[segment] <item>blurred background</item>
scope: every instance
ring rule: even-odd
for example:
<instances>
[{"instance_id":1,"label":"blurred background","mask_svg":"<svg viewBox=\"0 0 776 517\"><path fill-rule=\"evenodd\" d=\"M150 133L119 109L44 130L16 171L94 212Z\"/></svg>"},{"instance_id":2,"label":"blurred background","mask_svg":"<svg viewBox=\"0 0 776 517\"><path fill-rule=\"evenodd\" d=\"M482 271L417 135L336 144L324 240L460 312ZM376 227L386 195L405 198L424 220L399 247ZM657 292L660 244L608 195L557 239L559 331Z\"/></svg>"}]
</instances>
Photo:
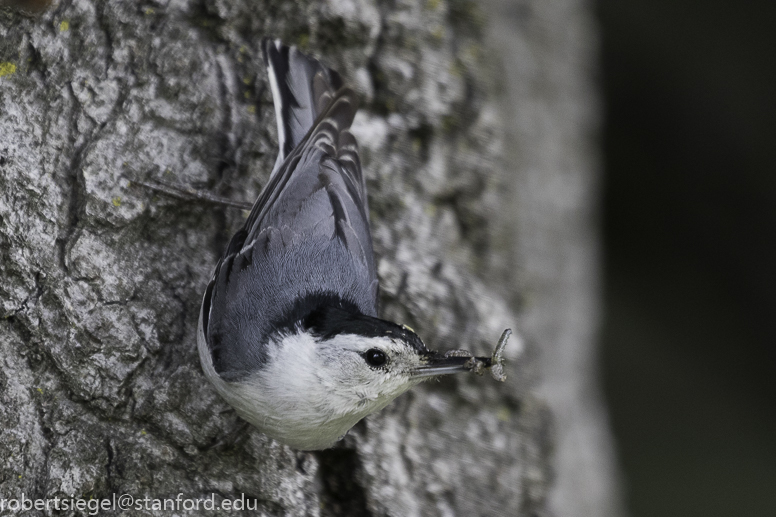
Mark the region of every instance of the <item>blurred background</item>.
<instances>
[{"instance_id":1,"label":"blurred background","mask_svg":"<svg viewBox=\"0 0 776 517\"><path fill-rule=\"evenodd\" d=\"M735 2L716 0L599 0L597 5L602 41L601 83L606 107L603 140L605 167L604 219L606 312L602 340L602 377L625 480L626 498L632 517L657 516L776 516L776 222L776 3L763 1Z\"/></svg>"}]
</instances>

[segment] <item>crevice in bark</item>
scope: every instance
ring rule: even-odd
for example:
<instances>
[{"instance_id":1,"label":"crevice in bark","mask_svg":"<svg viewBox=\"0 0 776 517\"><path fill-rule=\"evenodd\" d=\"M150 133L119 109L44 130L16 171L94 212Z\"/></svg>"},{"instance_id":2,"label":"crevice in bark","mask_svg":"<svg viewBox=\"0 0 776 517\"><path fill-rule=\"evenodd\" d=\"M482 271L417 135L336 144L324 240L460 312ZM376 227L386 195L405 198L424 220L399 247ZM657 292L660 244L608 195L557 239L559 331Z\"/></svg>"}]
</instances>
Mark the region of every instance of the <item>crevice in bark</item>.
<instances>
[{"instance_id":1,"label":"crevice in bark","mask_svg":"<svg viewBox=\"0 0 776 517\"><path fill-rule=\"evenodd\" d=\"M380 20L379 31L375 40L374 48L372 53L368 58L366 62L373 92L373 100L370 106L363 107L372 111L378 114L384 116L388 114L387 104L385 96L386 86L384 76L380 69L378 61L380 55L383 51L383 47L385 43L385 33L386 27L384 2L378 0L377 5Z\"/></svg>"},{"instance_id":2,"label":"crevice in bark","mask_svg":"<svg viewBox=\"0 0 776 517\"><path fill-rule=\"evenodd\" d=\"M316 452L319 464L318 474L321 484L320 500L322 517L368 517L372 515L368 508L367 503L366 491L358 481L358 476L361 469L361 463L356 450L345 448L336 447L334 448Z\"/></svg>"},{"instance_id":3,"label":"crevice in bark","mask_svg":"<svg viewBox=\"0 0 776 517\"><path fill-rule=\"evenodd\" d=\"M110 19L106 12L107 7L105 3L101 2L95 3L96 19L99 29L102 31L105 38L105 72L104 70L105 77L108 77L110 67L113 57L114 41L111 32L110 23Z\"/></svg>"},{"instance_id":4,"label":"crevice in bark","mask_svg":"<svg viewBox=\"0 0 776 517\"><path fill-rule=\"evenodd\" d=\"M210 7L210 2L203 1L193 2L189 11L189 21L192 27L196 28L210 40L219 43L224 42L221 32L225 22L217 13L215 9Z\"/></svg>"},{"instance_id":5,"label":"crevice in bark","mask_svg":"<svg viewBox=\"0 0 776 517\"><path fill-rule=\"evenodd\" d=\"M107 453L107 460L105 468L106 470L106 484L108 493L113 493L115 490L112 478L112 472L114 456L114 450L110 438L107 438L105 442Z\"/></svg>"},{"instance_id":6,"label":"crevice in bark","mask_svg":"<svg viewBox=\"0 0 776 517\"><path fill-rule=\"evenodd\" d=\"M78 145L78 137L79 133L77 125L78 116L80 111L77 107L78 103L77 98L71 84L68 83L66 90L73 105L71 117L70 137L73 153L65 175L66 185L69 189L67 209L67 221L63 228L63 235L57 238L56 242L58 246L60 267L69 276L69 270L66 259L67 247L76 232L80 218L81 194L81 181L79 173L83 152L87 144Z\"/></svg>"},{"instance_id":7,"label":"crevice in bark","mask_svg":"<svg viewBox=\"0 0 776 517\"><path fill-rule=\"evenodd\" d=\"M40 466L39 473L35 480L34 491L31 497L40 498L44 497L47 491L50 472L49 465L51 452L54 447L54 434L52 430L46 423L46 411L41 401L35 398L35 406L39 424L44 441L41 445L44 459L43 464Z\"/></svg>"},{"instance_id":8,"label":"crevice in bark","mask_svg":"<svg viewBox=\"0 0 776 517\"><path fill-rule=\"evenodd\" d=\"M30 305L36 305L39 299L45 291L46 289L41 282L41 271L36 271L34 277L35 287L35 291L21 302L18 307L12 311L8 317L15 316L29 309Z\"/></svg>"}]
</instances>

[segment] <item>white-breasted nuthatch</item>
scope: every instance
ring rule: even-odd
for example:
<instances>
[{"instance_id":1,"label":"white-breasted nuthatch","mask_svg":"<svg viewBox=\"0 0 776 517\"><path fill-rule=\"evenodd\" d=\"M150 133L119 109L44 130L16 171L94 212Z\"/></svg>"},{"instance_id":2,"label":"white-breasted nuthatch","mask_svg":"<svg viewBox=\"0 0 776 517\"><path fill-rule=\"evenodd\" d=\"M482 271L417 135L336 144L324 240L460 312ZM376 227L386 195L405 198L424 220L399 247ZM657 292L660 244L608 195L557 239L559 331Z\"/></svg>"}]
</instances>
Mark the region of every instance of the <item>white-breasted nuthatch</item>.
<instances>
[{"instance_id":1,"label":"white-breasted nuthatch","mask_svg":"<svg viewBox=\"0 0 776 517\"><path fill-rule=\"evenodd\" d=\"M489 368L497 379L503 380L502 355L508 332L504 333L492 358L477 358L460 350L443 355L430 351L410 328L377 318L378 285L369 224L366 189L356 142L349 130L357 109L356 93L344 86L338 73L279 41L263 40L262 45L275 107L280 151L268 182L257 199L243 227L233 236L204 294L198 327L198 349L204 372L221 396L245 419L270 437L297 449L312 450L330 447L364 416L381 409L398 396L428 377Z\"/></svg>"}]
</instances>

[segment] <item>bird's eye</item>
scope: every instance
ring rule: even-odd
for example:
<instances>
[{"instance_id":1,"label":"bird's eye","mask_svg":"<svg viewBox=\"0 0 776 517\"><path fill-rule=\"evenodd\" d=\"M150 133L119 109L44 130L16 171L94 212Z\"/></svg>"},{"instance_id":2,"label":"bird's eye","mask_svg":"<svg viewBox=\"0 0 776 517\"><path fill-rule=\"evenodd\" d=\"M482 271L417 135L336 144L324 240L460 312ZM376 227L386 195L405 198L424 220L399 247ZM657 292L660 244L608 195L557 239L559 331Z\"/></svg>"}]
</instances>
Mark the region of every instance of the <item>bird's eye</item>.
<instances>
[{"instance_id":1,"label":"bird's eye","mask_svg":"<svg viewBox=\"0 0 776 517\"><path fill-rule=\"evenodd\" d=\"M375 367L379 367L385 364L387 360L386 354L382 350L376 349L368 349L365 354L365 359L369 365Z\"/></svg>"}]
</instances>

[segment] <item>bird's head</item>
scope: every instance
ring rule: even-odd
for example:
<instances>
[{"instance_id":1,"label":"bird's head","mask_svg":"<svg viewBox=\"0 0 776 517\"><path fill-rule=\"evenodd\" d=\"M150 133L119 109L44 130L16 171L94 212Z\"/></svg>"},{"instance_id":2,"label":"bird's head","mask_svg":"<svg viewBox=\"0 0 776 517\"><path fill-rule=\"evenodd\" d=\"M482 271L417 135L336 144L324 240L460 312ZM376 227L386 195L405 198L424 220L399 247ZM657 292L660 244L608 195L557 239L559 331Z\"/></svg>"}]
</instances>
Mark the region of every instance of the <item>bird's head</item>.
<instances>
[{"instance_id":1,"label":"bird's head","mask_svg":"<svg viewBox=\"0 0 776 517\"><path fill-rule=\"evenodd\" d=\"M409 327L359 313L330 306L324 306L309 314L302 322L303 331L315 338L316 345L315 362L318 368L318 375L325 387L335 393L342 402L342 407L355 412L367 414L380 409L396 397L427 378L472 370L470 356L451 356L429 351L417 334Z\"/></svg>"},{"instance_id":2,"label":"bird's head","mask_svg":"<svg viewBox=\"0 0 776 517\"><path fill-rule=\"evenodd\" d=\"M482 373L483 368L501 369L500 352L494 352L494 359L473 357L467 352L440 354L428 350L419 337L407 327L332 305L321 305L298 320L292 329L281 331L273 338L266 364L243 382L227 383L218 379L213 371L210 375L217 389L243 417L268 435L296 448L306 450L322 449L331 446L362 418L383 408L398 396L428 378L460 372L473 371ZM501 343L496 350L504 350Z\"/></svg>"}]
</instances>

